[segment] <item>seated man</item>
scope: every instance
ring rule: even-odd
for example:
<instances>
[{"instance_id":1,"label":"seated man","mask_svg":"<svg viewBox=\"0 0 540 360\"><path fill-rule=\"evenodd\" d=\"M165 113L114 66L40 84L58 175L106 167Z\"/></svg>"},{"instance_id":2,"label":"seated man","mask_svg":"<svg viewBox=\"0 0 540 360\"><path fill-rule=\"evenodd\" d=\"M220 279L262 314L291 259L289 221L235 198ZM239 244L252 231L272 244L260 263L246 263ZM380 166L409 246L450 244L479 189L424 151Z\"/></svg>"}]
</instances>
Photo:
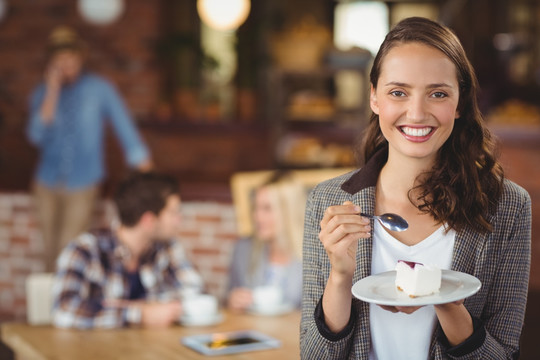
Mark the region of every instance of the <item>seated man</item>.
<instances>
[{"instance_id":1,"label":"seated man","mask_svg":"<svg viewBox=\"0 0 540 360\"><path fill-rule=\"evenodd\" d=\"M150 327L164 327L173 324L182 313L181 300L183 296L199 292L202 287L202 279L189 263L179 242L173 238L178 234L181 218L180 207L181 201L176 182L168 177L152 173L140 173L132 176L120 185L114 199L120 222L116 228L85 233L69 244L61 253L57 262L57 272L53 289L53 322L56 327L95 328L110 328L134 325Z\"/></svg>"}]
</instances>

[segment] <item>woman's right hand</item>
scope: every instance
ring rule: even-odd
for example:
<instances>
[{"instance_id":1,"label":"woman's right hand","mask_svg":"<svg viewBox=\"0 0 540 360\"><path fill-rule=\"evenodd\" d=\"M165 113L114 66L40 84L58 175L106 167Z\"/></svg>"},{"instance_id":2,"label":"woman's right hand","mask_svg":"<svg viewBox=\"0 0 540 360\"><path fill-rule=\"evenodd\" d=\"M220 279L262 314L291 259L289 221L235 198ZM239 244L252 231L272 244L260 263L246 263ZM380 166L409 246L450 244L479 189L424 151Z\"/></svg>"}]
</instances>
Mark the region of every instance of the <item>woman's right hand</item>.
<instances>
[{"instance_id":1,"label":"woman's right hand","mask_svg":"<svg viewBox=\"0 0 540 360\"><path fill-rule=\"evenodd\" d=\"M371 228L369 219L359 216L361 210L359 206L355 205L351 201L346 201L343 205L331 206L326 210L323 218L320 223L321 230L319 234L319 238L323 245L328 255L332 268L332 273L336 276L344 278L352 278L356 267L356 259L357 243L359 239L370 237Z\"/></svg>"},{"instance_id":2,"label":"woman's right hand","mask_svg":"<svg viewBox=\"0 0 540 360\"><path fill-rule=\"evenodd\" d=\"M252 305L253 301L252 291L247 288L234 288L230 293L228 299L228 308L233 311L241 312L246 310Z\"/></svg>"}]
</instances>

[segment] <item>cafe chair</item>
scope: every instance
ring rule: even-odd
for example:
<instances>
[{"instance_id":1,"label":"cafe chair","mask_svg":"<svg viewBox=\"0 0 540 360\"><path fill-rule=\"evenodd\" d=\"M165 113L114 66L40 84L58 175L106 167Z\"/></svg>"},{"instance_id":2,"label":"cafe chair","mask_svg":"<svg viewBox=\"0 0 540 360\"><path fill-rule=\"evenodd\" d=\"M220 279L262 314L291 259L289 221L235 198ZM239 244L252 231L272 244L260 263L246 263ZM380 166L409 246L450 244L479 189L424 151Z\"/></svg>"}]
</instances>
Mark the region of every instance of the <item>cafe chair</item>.
<instances>
[{"instance_id":1,"label":"cafe chair","mask_svg":"<svg viewBox=\"0 0 540 360\"><path fill-rule=\"evenodd\" d=\"M27 322L32 325L44 325L51 324L52 320L52 290L54 275L53 273L33 273L28 276L25 283L26 291L26 298Z\"/></svg>"},{"instance_id":2,"label":"cafe chair","mask_svg":"<svg viewBox=\"0 0 540 360\"><path fill-rule=\"evenodd\" d=\"M252 197L255 189L269 179L273 171L271 170L262 170L260 171L255 171L237 172L232 175L230 182L233 203L236 213L237 227L237 231L240 236L250 236L253 232L253 224L251 220L253 211L252 206ZM346 173L355 169L351 167L340 167L338 168L297 169L292 169L288 171L292 178L302 183L305 188L307 194L314 186L323 181Z\"/></svg>"}]
</instances>

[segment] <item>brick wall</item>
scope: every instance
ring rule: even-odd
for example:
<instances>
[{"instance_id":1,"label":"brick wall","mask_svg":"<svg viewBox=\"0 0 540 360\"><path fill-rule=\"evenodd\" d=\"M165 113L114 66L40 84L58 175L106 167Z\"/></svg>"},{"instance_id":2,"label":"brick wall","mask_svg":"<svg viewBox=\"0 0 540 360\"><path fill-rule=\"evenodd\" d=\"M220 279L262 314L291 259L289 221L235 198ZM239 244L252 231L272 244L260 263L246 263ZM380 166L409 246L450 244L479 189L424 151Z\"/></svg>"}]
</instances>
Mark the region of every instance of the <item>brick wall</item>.
<instances>
[{"instance_id":1,"label":"brick wall","mask_svg":"<svg viewBox=\"0 0 540 360\"><path fill-rule=\"evenodd\" d=\"M31 213L33 205L29 195L19 194L7 195L1 194L0 199L0 319L22 319L25 315L25 293L24 286L27 275L33 272L43 271L44 266L38 258L38 254L42 251L43 245L36 225L35 218Z\"/></svg>"},{"instance_id":2,"label":"brick wall","mask_svg":"<svg viewBox=\"0 0 540 360\"><path fill-rule=\"evenodd\" d=\"M34 206L32 198L29 193L0 193L0 320L24 320L26 316L25 280L30 273L43 271L44 267L39 255L43 249L42 240L34 213ZM193 263L204 279L208 292L222 298L227 284L227 274L231 252L236 238L236 221L233 206L229 203L203 202L183 202L183 227L180 237ZM103 200L97 205L92 226L103 226L112 218L114 211L109 200Z\"/></svg>"},{"instance_id":3,"label":"brick wall","mask_svg":"<svg viewBox=\"0 0 540 360\"><path fill-rule=\"evenodd\" d=\"M226 289L228 274L227 274L234 243L237 239L236 228L236 219L234 209L231 204L208 202L189 202L183 204L183 225L180 235L180 239L184 245L195 266L201 274L210 293L222 298Z\"/></svg>"},{"instance_id":4,"label":"brick wall","mask_svg":"<svg viewBox=\"0 0 540 360\"><path fill-rule=\"evenodd\" d=\"M44 52L49 34L53 28L59 25L68 25L76 29L88 44L90 50L88 58L89 68L99 73L111 81L120 92L129 109L137 120L146 117L152 113L162 93L162 71L156 55L155 47L162 33L162 1L134 0L126 1L125 11L119 20L107 26L95 26L84 21L77 9L77 0L18 0L7 2L7 14L0 24L0 172L2 176L0 180L0 189L27 190L37 157L36 150L25 140L24 131L27 121L27 105L31 90L42 80L45 63Z\"/></svg>"},{"instance_id":5,"label":"brick wall","mask_svg":"<svg viewBox=\"0 0 540 360\"><path fill-rule=\"evenodd\" d=\"M56 26L63 24L74 27L89 45L90 51L88 60L91 67L109 79L117 86L124 97L131 111L137 116L147 115L154 107L161 91L159 66L155 54L155 45L161 33L162 22L160 2L141 0L126 0L125 12L117 22L106 26L95 26L84 21L77 11L77 1L59 0L21 0L8 2L8 13L0 25L0 113L3 122L11 127L19 127L26 121L25 114L28 97L32 89L42 77L44 66L44 51L49 33Z\"/></svg>"}]
</instances>

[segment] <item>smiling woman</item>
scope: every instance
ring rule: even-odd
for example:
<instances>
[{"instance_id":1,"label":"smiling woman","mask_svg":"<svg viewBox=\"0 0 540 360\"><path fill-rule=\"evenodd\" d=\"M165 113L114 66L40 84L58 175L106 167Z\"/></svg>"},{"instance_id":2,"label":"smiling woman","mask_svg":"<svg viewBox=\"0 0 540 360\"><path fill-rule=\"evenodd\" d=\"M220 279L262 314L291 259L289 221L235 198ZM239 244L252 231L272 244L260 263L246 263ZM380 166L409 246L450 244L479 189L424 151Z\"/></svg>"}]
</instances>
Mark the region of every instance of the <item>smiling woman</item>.
<instances>
[{"instance_id":1,"label":"smiling woman","mask_svg":"<svg viewBox=\"0 0 540 360\"><path fill-rule=\"evenodd\" d=\"M371 87L370 105L373 113L364 136L363 153L366 162L364 168L319 184L310 195L307 205L303 249L303 291L301 335L301 353L303 359L398 359L405 354L412 358L432 359L461 358L466 359L515 357L518 353L526 301L531 249L531 200L524 189L505 178L495 154L492 137L479 112L476 95L477 83L475 74L458 39L450 29L428 19L415 17L402 20L388 33L375 58L370 75ZM479 293L471 293L429 306L378 305L370 300L359 301L351 295L351 285L369 276L393 270L398 260L417 262L474 276L482 282ZM403 216L410 225L406 232L389 231L361 216L361 212L376 214L391 212Z\"/></svg>"},{"instance_id":2,"label":"smiling woman","mask_svg":"<svg viewBox=\"0 0 540 360\"><path fill-rule=\"evenodd\" d=\"M371 86L370 106L375 114L379 115L381 130L384 136L398 152L395 155L423 158L428 157L434 162L438 150L449 137L452 131L455 118L459 115L457 109L459 98L459 86L457 81L455 65L439 50L419 43L410 43L390 49L386 56L381 71L377 87Z\"/></svg>"}]
</instances>

